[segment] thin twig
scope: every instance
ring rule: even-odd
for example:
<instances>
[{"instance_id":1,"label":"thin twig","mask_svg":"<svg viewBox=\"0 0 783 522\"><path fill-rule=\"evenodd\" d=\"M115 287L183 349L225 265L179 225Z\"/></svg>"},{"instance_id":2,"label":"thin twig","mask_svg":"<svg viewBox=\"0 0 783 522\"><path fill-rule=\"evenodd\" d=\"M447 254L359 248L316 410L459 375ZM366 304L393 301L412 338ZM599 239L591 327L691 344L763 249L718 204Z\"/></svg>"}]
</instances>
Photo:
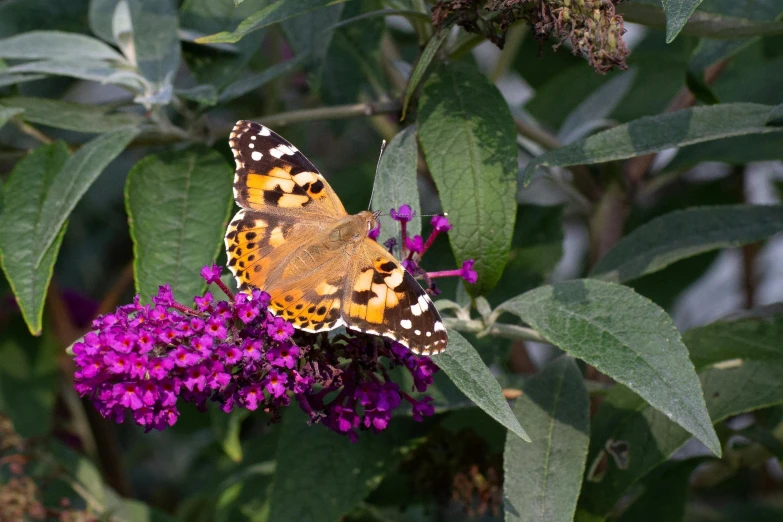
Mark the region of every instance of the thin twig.
<instances>
[{"instance_id":1,"label":"thin twig","mask_svg":"<svg viewBox=\"0 0 783 522\"><path fill-rule=\"evenodd\" d=\"M55 140L21 119L14 119L15 124L23 133L28 135L40 142L44 144L52 144Z\"/></svg>"},{"instance_id":2,"label":"thin twig","mask_svg":"<svg viewBox=\"0 0 783 522\"><path fill-rule=\"evenodd\" d=\"M343 119L362 116L367 117L382 114L399 112L402 107L400 100L392 100L361 103L299 110L286 112L265 116L260 116L254 119L263 123L268 126L277 128L301 122L320 120Z\"/></svg>"}]
</instances>

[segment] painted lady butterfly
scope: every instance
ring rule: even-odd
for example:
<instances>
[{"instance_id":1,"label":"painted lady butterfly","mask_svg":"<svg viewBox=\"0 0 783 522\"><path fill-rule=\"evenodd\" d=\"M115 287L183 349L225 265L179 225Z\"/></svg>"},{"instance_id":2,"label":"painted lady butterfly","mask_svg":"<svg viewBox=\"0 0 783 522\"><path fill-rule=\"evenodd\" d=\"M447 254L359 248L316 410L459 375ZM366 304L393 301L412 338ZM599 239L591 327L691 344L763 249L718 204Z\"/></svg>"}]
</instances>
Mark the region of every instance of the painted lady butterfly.
<instances>
[{"instance_id":1,"label":"painted lady butterfly","mask_svg":"<svg viewBox=\"0 0 783 522\"><path fill-rule=\"evenodd\" d=\"M376 225L377 214L367 211L352 215L347 214L339 198L313 164L291 144L269 129L255 122L238 121L229 137L236 164L233 195L241 209L230 222L225 238L229 266L241 290L258 288L271 294L270 310L306 332L321 332L344 326L351 329L394 339L417 353L430 355L443 351L447 343L447 333L436 308L424 290L393 256L366 234Z\"/></svg>"}]
</instances>

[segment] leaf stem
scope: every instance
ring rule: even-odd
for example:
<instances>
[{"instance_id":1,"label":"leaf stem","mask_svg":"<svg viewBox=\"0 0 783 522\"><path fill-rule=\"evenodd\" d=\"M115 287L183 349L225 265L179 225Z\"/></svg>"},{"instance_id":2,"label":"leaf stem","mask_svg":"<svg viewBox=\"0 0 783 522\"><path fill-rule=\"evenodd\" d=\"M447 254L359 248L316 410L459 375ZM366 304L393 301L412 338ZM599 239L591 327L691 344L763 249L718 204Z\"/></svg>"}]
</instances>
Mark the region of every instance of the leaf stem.
<instances>
[{"instance_id":1,"label":"leaf stem","mask_svg":"<svg viewBox=\"0 0 783 522\"><path fill-rule=\"evenodd\" d=\"M487 329L482 320L476 319L467 321L453 318L444 318L444 322L447 327L460 332L473 333L477 334L481 336L487 335L512 339L530 341L551 344L542 335L532 328L502 323L495 323Z\"/></svg>"}]
</instances>

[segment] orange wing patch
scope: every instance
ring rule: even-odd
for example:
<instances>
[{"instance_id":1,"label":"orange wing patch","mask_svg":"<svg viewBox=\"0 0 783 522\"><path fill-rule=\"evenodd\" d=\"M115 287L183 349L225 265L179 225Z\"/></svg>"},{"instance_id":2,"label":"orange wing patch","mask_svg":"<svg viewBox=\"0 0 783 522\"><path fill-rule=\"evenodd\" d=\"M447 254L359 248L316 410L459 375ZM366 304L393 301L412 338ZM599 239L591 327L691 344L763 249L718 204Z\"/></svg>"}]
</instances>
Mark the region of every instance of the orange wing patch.
<instances>
[{"instance_id":1,"label":"orange wing patch","mask_svg":"<svg viewBox=\"0 0 783 522\"><path fill-rule=\"evenodd\" d=\"M292 145L275 133L255 122L241 121L236 124L229 141L235 159L236 167L234 183L234 196L238 204L245 209L262 211L275 208L288 210L305 209L309 212L333 215L345 215L345 211L340 201L330 188L323 177L307 158Z\"/></svg>"}]
</instances>

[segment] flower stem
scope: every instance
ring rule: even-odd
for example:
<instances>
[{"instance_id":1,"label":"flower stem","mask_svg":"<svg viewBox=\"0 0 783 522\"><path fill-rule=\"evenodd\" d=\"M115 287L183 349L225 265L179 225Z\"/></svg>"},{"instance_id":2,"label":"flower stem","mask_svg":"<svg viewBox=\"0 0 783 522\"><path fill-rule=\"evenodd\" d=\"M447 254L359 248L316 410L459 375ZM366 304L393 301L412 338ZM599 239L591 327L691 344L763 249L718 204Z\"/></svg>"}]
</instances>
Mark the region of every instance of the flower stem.
<instances>
[{"instance_id":1,"label":"flower stem","mask_svg":"<svg viewBox=\"0 0 783 522\"><path fill-rule=\"evenodd\" d=\"M462 269L456 269L452 270L448 270L432 272L427 272L427 276L430 278L447 277L453 277L451 276L461 277L462 273Z\"/></svg>"},{"instance_id":2,"label":"flower stem","mask_svg":"<svg viewBox=\"0 0 783 522\"><path fill-rule=\"evenodd\" d=\"M231 290L220 280L219 279L215 281L215 283L232 302L235 300L235 296Z\"/></svg>"},{"instance_id":3,"label":"flower stem","mask_svg":"<svg viewBox=\"0 0 783 522\"><path fill-rule=\"evenodd\" d=\"M177 302L172 302L171 307L179 311L189 315L196 316L200 316L200 314L192 309L181 304Z\"/></svg>"}]
</instances>

